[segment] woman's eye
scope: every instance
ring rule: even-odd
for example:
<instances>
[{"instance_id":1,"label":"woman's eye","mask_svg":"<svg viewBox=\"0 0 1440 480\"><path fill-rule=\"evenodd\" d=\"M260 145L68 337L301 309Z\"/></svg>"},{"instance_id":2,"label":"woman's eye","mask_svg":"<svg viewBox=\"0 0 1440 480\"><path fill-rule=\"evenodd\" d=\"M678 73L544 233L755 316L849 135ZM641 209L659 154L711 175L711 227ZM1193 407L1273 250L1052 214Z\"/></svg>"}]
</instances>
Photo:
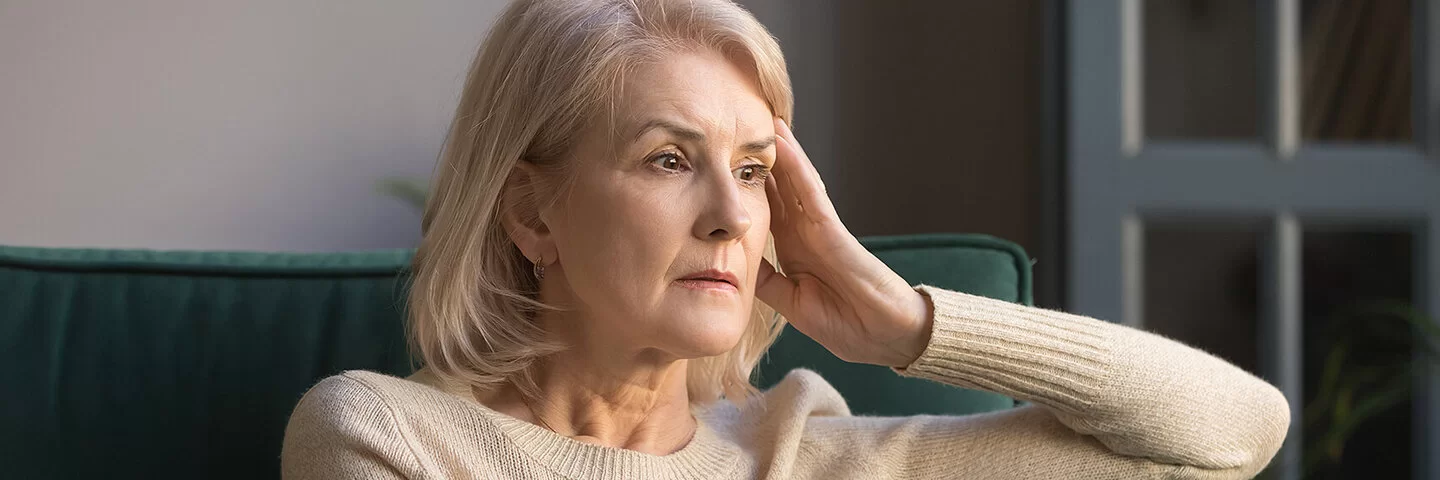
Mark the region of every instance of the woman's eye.
<instances>
[{"instance_id":1,"label":"woman's eye","mask_svg":"<svg viewBox=\"0 0 1440 480\"><path fill-rule=\"evenodd\" d=\"M735 177L742 181L754 183L764 182L769 172L768 168L762 165L748 165L735 170Z\"/></svg>"},{"instance_id":2,"label":"woman's eye","mask_svg":"<svg viewBox=\"0 0 1440 480\"><path fill-rule=\"evenodd\" d=\"M677 171L681 170L682 164L680 158L676 154L666 152L651 158L650 162L661 168L666 170Z\"/></svg>"}]
</instances>

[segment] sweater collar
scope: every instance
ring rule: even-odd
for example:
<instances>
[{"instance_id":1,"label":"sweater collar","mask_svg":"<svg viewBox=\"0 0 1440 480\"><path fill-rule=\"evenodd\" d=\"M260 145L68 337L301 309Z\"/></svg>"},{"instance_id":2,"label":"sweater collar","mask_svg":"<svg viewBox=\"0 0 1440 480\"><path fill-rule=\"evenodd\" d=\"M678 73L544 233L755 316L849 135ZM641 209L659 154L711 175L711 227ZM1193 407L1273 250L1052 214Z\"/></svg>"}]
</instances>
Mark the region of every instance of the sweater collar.
<instances>
[{"instance_id":1,"label":"sweater collar","mask_svg":"<svg viewBox=\"0 0 1440 480\"><path fill-rule=\"evenodd\" d=\"M737 467L736 460L740 452L739 447L716 434L701 418L697 417L697 430L688 444L680 450L663 456L581 442L561 435L542 427L487 408L487 415L496 426L522 450L533 459L565 477L581 479L600 478L652 478L656 479L711 478L721 476Z\"/></svg>"},{"instance_id":2,"label":"sweater collar","mask_svg":"<svg viewBox=\"0 0 1440 480\"><path fill-rule=\"evenodd\" d=\"M720 435L707 424L705 415L696 415L697 429L693 437L685 447L668 455L657 455L581 442L536 425L489 408L474 399L464 387L444 384L432 373L423 369L409 378L414 381L431 386L463 400L488 420L516 446L535 462L564 477L578 479L627 478L682 479L729 477L728 473L739 467L740 447Z\"/></svg>"}]
</instances>

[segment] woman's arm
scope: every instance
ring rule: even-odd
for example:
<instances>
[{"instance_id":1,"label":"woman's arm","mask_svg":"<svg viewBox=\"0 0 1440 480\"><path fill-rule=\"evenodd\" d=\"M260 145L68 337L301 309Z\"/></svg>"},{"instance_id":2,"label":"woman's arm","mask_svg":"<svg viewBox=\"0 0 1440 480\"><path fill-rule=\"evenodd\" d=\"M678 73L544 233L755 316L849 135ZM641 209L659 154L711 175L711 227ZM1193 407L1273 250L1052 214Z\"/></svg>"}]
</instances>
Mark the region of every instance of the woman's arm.
<instances>
[{"instance_id":1,"label":"woman's arm","mask_svg":"<svg viewBox=\"0 0 1440 480\"><path fill-rule=\"evenodd\" d=\"M1071 452L1069 456L1042 460L1073 466L1075 476L1099 468L1123 468L1127 464L1170 478L1250 478L1267 465L1283 443L1291 419L1286 398L1270 384L1210 354L1151 333L1082 316L1024 306L922 285L916 288L933 303L932 331L927 347L913 363L897 372L953 385L996 392L1035 403L1046 412L1030 412L1032 406L991 419L994 435L1004 437L1031 430L1045 432L1047 421L1062 424L1077 435L1051 431L1034 437L1040 442L1056 442L1055 452ZM1086 441L1096 441L1105 448L1086 448Z\"/></svg>"},{"instance_id":2,"label":"woman's arm","mask_svg":"<svg viewBox=\"0 0 1440 480\"><path fill-rule=\"evenodd\" d=\"M922 286L915 290L860 244L840 221L817 171L785 122L776 119L776 163L767 186L772 232L780 268L762 261L755 295L838 357L852 362L904 367L901 373L959 386L994 391L1044 406L1001 414L995 428L959 428L972 420L961 417L956 429L942 429L940 439L909 444L896 435L883 443L905 445L906 457L930 466L971 462L1032 462L1001 467L1035 466L1036 461L1076 466L1062 478L1120 478L1157 476L1191 478L1248 478L1267 464L1283 442L1291 418L1286 400L1275 388L1236 367L1206 353L1153 334L1094 319ZM1091 475L1123 464L1140 466L1126 474ZM1070 452L1057 457L1016 456L1033 448L1041 452ZM957 449L981 455L976 458L950 459L946 453ZM1015 437L1033 427L1053 435ZM1045 422L1067 428L1044 430ZM1016 439L1028 448L1014 449ZM933 423L908 424L920 429ZM1004 451L988 445L1011 447Z\"/></svg>"}]
</instances>

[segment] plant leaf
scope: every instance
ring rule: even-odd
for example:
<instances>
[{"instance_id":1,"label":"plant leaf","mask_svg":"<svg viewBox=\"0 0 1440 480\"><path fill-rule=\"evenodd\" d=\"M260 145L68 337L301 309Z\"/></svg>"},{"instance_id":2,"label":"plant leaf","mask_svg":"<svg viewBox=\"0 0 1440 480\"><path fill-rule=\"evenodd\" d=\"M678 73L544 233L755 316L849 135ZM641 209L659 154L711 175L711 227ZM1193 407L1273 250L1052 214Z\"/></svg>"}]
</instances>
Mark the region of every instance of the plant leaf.
<instances>
[{"instance_id":1,"label":"plant leaf","mask_svg":"<svg viewBox=\"0 0 1440 480\"><path fill-rule=\"evenodd\" d=\"M428 194L428 187L427 182L421 179L398 177L387 177L377 182L376 188L380 192L397 198L419 210L423 210Z\"/></svg>"}]
</instances>

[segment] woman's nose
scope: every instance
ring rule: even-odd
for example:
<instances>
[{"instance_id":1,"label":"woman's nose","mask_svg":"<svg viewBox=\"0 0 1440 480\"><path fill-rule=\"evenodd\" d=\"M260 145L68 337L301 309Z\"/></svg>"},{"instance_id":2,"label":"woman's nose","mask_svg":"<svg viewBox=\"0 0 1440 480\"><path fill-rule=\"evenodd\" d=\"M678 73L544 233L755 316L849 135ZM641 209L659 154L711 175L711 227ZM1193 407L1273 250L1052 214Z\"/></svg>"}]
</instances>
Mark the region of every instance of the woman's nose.
<instances>
[{"instance_id":1,"label":"woman's nose","mask_svg":"<svg viewBox=\"0 0 1440 480\"><path fill-rule=\"evenodd\" d=\"M696 223L695 235L702 240L730 240L742 237L748 230L753 222L743 201L743 192L728 171L721 178L704 189L707 192L702 200L702 212Z\"/></svg>"}]
</instances>

